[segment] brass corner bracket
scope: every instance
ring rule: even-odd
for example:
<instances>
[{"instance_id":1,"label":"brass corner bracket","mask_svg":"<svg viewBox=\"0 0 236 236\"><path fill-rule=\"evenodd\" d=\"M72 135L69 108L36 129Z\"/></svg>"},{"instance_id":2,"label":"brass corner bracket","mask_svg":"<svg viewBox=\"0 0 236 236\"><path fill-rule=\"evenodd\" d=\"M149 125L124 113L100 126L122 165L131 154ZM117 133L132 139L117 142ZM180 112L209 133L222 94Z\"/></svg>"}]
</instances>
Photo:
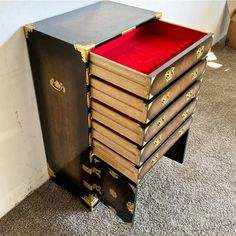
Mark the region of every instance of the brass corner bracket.
<instances>
[{"instance_id":1,"label":"brass corner bracket","mask_svg":"<svg viewBox=\"0 0 236 236\"><path fill-rule=\"evenodd\" d=\"M75 50L80 52L81 54L81 56L84 63L85 61L85 64L88 60L89 51L94 48L95 48L95 44L82 45L80 44L74 44L74 46Z\"/></svg>"},{"instance_id":2,"label":"brass corner bracket","mask_svg":"<svg viewBox=\"0 0 236 236\"><path fill-rule=\"evenodd\" d=\"M29 33L34 31L32 30L34 29L32 24L27 24L29 25L25 25L24 28L25 37L28 38L29 37Z\"/></svg>"},{"instance_id":3,"label":"brass corner bracket","mask_svg":"<svg viewBox=\"0 0 236 236\"><path fill-rule=\"evenodd\" d=\"M56 177L53 170L51 169L48 163L47 162L47 167L49 176L55 178L56 178Z\"/></svg>"},{"instance_id":4,"label":"brass corner bracket","mask_svg":"<svg viewBox=\"0 0 236 236\"><path fill-rule=\"evenodd\" d=\"M161 19L162 17L162 13L160 12L154 12L156 19Z\"/></svg>"},{"instance_id":5,"label":"brass corner bracket","mask_svg":"<svg viewBox=\"0 0 236 236\"><path fill-rule=\"evenodd\" d=\"M82 198L85 203L90 207L93 208L99 201L99 199L93 195L91 194L87 194L89 195L84 195Z\"/></svg>"}]
</instances>

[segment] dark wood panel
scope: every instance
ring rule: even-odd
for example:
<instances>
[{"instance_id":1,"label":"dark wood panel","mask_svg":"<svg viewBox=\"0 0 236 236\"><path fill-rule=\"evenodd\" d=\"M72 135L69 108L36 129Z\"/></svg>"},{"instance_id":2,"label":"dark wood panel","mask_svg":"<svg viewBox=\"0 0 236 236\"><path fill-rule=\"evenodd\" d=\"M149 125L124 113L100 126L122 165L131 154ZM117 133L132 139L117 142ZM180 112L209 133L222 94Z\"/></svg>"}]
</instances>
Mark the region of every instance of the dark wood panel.
<instances>
[{"instance_id":1,"label":"dark wood panel","mask_svg":"<svg viewBox=\"0 0 236 236\"><path fill-rule=\"evenodd\" d=\"M154 12L114 2L108 1L101 1L83 8L78 9L67 13L56 16L34 23L35 29L43 33L67 42L73 44L78 43L83 45L94 44L98 44L110 39L118 35L122 32L132 27L154 18L155 16Z\"/></svg>"},{"instance_id":2,"label":"dark wood panel","mask_svg":"<svg viewBox=\"0 0 236 236\"><path fill-rule=\"evenodd\" d=\"M88 118L87 97L85 73L85 65L82 61L79 53L71 45L35 31L30 33L27 39L34 82L40 119L47 159L49 165L57 179L57 182L61 182L65 186L80 194L79 188L81 185L83 174L81 167L82 160L89 160L88 127Z\"/></svg>"}]
</instances>

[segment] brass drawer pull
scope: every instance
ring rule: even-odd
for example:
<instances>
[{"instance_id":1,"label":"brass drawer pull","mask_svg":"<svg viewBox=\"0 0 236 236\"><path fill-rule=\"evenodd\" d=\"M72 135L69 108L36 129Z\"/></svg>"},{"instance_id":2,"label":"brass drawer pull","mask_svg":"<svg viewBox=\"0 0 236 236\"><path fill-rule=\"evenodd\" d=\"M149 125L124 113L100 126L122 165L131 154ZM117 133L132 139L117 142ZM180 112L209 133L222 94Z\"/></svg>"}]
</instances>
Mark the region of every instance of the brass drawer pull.
<instances>
[{"instance_id":1,"label":"brass drawer pull","mask_svg":"<svg viewBox=\"0 0 236 236\"><path fill-rule=\"evenodd\" d=\"M196 70L191 73L192 80L195 80L198 76L198 72L199 74L198 67Z\"/></svg>"},{"instance_id":2,"label":"brass drawer pull","mask_svg":"<svg viewBox=\"0 0 236 236\"><path fill-rule=\"evenodd\" d=\"M202 58L202 54L203 55L205 50L205 46L203 44L202 46L198 48L196 54L198 60L201 56Z\"/></svg>"},{"instance_id":3,"label":"brass drawer pull","mask_svg":"<svg viewBox=\"0 0 236 236\"><path fill-rule=\"evenodd\" d=\"M161 102L163 106L167 104L169 102L170 96L170 92L168 92L168 93L164 95L161 99Z\"/></svg>"},{"instance_id":4,"label":"brass drawer pull","mask_svg":"<svg viewBox=\"0 0 236 236\"><path fill-rule=\"evenodd\" d=\"M158 153L152 158L151 163L151 165L154 165L157 161L159 158L159 153Z\"/></svg>"},{"instance_id":5,"label":"brass drawer pull","mask_svg":"<svg viewBox=\"0 0 236 236\"><path fill-rule=\"evenodd\" d=\"M53 79L55 78L51 78L50 81L50 85L56 90L60 92L61 92L65 93L66 91L65 87L62 82L58 82L60 81Z\"/></svg>"},{"instance_id":6,"label":"brass drawer pull","mask_svg":"<svg viewBox=\"0 0 236 236\"><path fill-rule=\"evenodd\" d=\"M162 139L162 135L158 135L160 136L158 137L154 140L153 144L155 147L159 145Z\"/></svg>"},{"instance_id":7,"label":"brass drawer pull","mask_svg":"<svg viewBox=\"0 0 236 236\"><path fill-rule=\"evenodd\" d=\"M157 126L160 127L164 124L165 120L165 116L164 116L157 121Z\"/></svg>"},{"instance_id":8,"label":"brass drawer pull","mask_svg":"<svg viewBox=\"0 0 236 236\"><path fill-rule=\"evenodd\" d=\"M194 97L194 92L192 88L186 95L186 97L187 101Z\"/></svg>"},{"instance_id":9,"label":"brass drawer pull","mask_svg":"<svg viewBox=\"0 0 236 236\"><path fill-rule=\"evenodd\" d=\"M182 115L182 119L185 120L189 115L189 109L187 109Z\"/></svg>"},{"instance_id":10,"label":"brass drawer pull","mask_svg":"<svg viewBox=\"0 0 236 236\"><path fill-rule=\"evenodd\" d=\"M171 67L170 69L166 71L165 76L166 82L168 82L172 80L174 76L174 73L175 67Z\"/></svg>"}]
</instances>

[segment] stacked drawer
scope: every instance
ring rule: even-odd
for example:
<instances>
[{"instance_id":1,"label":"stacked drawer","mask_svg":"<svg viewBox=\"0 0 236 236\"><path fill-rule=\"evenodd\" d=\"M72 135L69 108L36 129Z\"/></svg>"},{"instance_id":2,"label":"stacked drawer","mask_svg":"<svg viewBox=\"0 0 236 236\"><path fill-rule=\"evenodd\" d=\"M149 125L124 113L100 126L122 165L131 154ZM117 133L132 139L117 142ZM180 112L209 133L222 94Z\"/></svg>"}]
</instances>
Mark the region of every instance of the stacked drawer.
<instances>
[{"instance_id":1,"label":"stacked drawer","mask_svg":"<svg viewBox=\"0 0 236 236\"><path fill-rule=\"evenodd\" d=\"M175 143L189 128L192 122L192 115L195 109L202 78L206 65L206 61L204 57L209 49L211 44L211 38L199 44L183 56L179 56L184 50L177 51L175 46L176 54L171 55L176 58L171 62L171 58L166 60L170 65L163 67L161 63L153 73L146 68L137 71L134 64L133 69L126 65L122 65L112 60L113 55L109 58L105 58L107 46L114 53L118 53L112 47L112 42L101 46L93 50L90 54L90 80L92 131L92 137L93 153L103 161L125 176L134 183L137 184L148 171ZM160 22L160 25L168 27L172 30L193 31L188 29L166 23ZM190 38L180 43L189 47ZM204 37L198 31L193 32L199 37ZM154 34L146 33L146 37L157 36ZM119 39L114 39L115 43L119 45ZM151 61L153 65L161 62ZM165 41L169 40L166 34ZM170 46L174 43L170 41ZM172 50L172 45L168 52ZM151 27L155 28L154 23ZM121 37L130 37L123 35ZM179 37L176 41L180 41Z\"/></svg>"}]
</instances>

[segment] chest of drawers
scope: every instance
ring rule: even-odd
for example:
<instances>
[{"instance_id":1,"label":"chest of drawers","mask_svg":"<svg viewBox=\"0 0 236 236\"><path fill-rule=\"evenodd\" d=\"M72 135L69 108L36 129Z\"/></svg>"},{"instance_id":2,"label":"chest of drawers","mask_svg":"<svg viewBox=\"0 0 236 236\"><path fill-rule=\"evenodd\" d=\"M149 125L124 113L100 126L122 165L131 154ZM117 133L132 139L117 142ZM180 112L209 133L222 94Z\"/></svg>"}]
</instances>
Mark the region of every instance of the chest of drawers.
<instances>
[{"instance_id":1,"label":"chest of drawers","mask_svg":"<svg viewBox=\"0 0 236 236\"><path fill-rule=\"evenodd\" d=\"M25 26L25 30L40 118L49 172L54 180L82 198L84 202L92 209L100 200L125 221L133 222L136 202L137 189L145 174L164 156L181 163L183 162L189 129L191 125L203 76L206 66L205 57L211 46L212 40L211 34L201 32L161 20L159 13L107 1L103 1L74 11Z\"/></svg>"}]
</instances>

